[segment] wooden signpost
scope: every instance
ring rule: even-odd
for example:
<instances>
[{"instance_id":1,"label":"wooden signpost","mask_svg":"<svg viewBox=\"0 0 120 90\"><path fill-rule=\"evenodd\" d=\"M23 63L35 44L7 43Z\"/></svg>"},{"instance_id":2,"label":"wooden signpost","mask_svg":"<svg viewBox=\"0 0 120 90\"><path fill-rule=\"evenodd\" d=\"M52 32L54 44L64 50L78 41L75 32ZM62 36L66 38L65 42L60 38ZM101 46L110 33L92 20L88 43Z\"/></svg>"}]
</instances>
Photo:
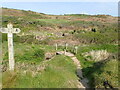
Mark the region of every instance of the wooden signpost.
<instances>
[{"instance_id":1,"label":"wooden signpost","mask_svg":"<svg viewBox=\"0 0 120 90\"><path fill-rule=\"evenodd\" d=\"M13 41L13 33L19 33L21 30L18 28L13 28L13 25L12 24L8 24L7 27L8 28L2 28L1 27L0 32L5 33L7 33L8 39L8 46L9 60L9 69L10 71L14 71L14 67L15 63L14 58L14 54Z\"/></svg>"}]
</instances>

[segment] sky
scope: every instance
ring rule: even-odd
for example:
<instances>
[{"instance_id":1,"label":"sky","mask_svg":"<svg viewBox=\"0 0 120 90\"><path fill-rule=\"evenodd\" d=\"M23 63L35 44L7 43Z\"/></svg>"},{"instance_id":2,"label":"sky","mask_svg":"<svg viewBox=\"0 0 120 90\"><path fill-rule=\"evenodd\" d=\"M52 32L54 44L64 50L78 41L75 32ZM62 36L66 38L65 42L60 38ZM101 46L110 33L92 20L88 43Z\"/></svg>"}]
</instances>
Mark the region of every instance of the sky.
<instances>
[{"instance_id":1,"label":"sky","mask_svg":"<svg viewBox=\"0 0 120 90\"><path fill-rule=\"evenodd\" d=\"M113 2L107 2L109 0L103 0L106 1L106 2L4 2L2 3L2 7L12 8L16 9L29 10L38 12L48 14L58 15L69 14L87 14L92 15L103 14L107 15L118 16L118 4L117 0Z\"/></svg>"},{"instance_id":2,"label":"sky","mask_svg":"<svg viewBox=\"0 0 120 90\"><path fill-rule=\"evenodd\" d=\"M119 2L119 0L34 0L34 2ZM0 0L0 1L7 2L33 2L33 0Z\"/></svg>"}]
</instances>

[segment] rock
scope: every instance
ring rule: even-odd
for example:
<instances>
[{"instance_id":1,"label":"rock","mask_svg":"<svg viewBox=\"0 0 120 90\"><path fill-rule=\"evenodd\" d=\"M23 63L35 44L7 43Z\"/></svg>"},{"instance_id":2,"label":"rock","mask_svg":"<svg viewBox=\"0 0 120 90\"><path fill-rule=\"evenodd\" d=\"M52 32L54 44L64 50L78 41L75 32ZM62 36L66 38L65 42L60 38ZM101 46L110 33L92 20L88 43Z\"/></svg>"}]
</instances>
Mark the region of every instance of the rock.
<instances>
[{"instance_id":1,"label":"rock","mask_svg":"<svg viewBox=\"0 0 120 90\"><path fill-rule=\"evenodd\" d=\"M109 58L111 54L109 53L105 50L96 50L98 51L92 50L92 51L81 54L88 60L92 60L97 61L105 60Z\"/></svg>"},{"instance_id":2,"label":"rock","mask_svg":"<svg viewBox=\"0 0 120 90\"><path fill-rule=\"evenodd\" d=\"M64 53L60 52L56 52L56 55L62 55Z\"/></svg>"},{"instance_id":3,"label":"rock","mask_svg":"<svg viewBox=\"0 0 120 90\"><path fill-rule=\"evenodd\" d=\"M68 33L63 33L62 36L68 36L70 34Z\"/></svg>"},{"instance_id":4,"label":"rock","mask_svg":"<svg viewBox=\"0 0 120 90\"><path fill-rule=\"evenodd\" d=\"M45 54L45 59L48 60L52 58L55 54L56 53L51 53L49 52Z\"/></svg>"},{"instance_id":5,"label":"rock","mask_svg":"<svg viewBox=\"0 0 120 90\"><path fill-rule=\"evenodd\" d=\"M54 34L58 37L62 37L62 32L57 32Z\"/></svg>"}]
</instances>

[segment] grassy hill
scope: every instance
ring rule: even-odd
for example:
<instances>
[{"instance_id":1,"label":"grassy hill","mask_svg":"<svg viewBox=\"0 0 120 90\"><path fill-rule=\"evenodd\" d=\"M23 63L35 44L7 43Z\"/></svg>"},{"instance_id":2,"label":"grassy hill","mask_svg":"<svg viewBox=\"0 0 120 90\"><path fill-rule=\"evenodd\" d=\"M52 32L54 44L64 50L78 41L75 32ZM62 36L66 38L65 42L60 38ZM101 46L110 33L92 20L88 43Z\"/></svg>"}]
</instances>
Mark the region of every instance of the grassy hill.
<instances>
[{"instance_id":1,"label":"grassy hill","mask_svg":"<svg viewBox=\"0 0 120 90\"><path fill-rule=\"evenodd\" d=\"M26 35L28 35L32 37L39 36L39 37L37 40L42 43L42 40L44 44L47 38L47 44L54 44L60 41L62 45L62 41L64 37L65 38L65 42L72 44L89 44L93 43L97 44L106 43L112 43L116 44L118 42L117 38L118 38L117 32L118 34L117 27L117 17L114 17L106 15L92 15L94 16L88 15L77 14L65 15L48 15L40 13L38 13L30 11L19 10L13 9L3 8L3 17L2 24L5 28L8 23L12 23L14 26L21 29L21 33L17 35L24 37ZM71 39L68 38L73 38ZM72 43L69 42L74 42Z\"/></svg>"},{"instance_id":2,"label":"grassy hill","mask_svg":"<svg viewBox=\"0 0 120 90\"><path fill-rule=\"evenodd\" d=\"M62 88L77 88L79 78L77 77L76 72L76 67L72 61L70 57L67 57L63 55L53 55L53 59L46 61L46 53L55 54L56 50L55 49L55 44L58 43L58 51L63 51L65 48L65 43L68 43L67 51L73 53L81 63L83 73L84 77L88 78L90 87L104 88L103 84L104 80L108 80L110 84L114 87L118 87L118 59L117 57L118 53L118 28L117 17L106 15L93 15L77 14L55 15L48 15L43 13L39 13L31 11L19 10L16 9L2 8L2 15L3 13L2 22L2 26L5 27L8 23L12 23L16 27L21 29L21 32L18 34L14 34L14 46L16 66L16 70L12 73L8 71L8 62L7 39L7 35L2 33L3 55L3 87L6 88ZM86 58L82 54L93 51L97 51L98 50L105 50L110 53L110 57L106 60L96 61L91 59L91 55ZM74 52L74 47L78 45L78 52L76 55Z\"/></svg>"}]
</instances>

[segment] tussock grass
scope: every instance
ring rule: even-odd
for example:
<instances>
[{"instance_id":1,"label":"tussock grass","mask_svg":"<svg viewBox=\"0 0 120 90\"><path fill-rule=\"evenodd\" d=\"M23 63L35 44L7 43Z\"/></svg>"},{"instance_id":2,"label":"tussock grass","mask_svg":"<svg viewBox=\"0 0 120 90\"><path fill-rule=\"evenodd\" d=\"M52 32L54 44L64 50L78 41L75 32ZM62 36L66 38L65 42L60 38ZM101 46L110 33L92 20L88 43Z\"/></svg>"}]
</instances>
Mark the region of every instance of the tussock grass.
<instances>
[{"instance_id":1,"label":"tussock grass","mask_svg":"<svg viewBox=\"0 0 120 90\"><path fill-rule=\"evenodd\" d=\"M71 59L69 57L63 56L57 56L50 61L45 64L49 64L48 65L42 73L39 72L34 76L33 77L31 71L28 71L25 75L22 70L20 74L19 70L16 71L16 76L14 81L12 82L11 82L10 86L8 86L6 80L10 81L9 80L9 77L6 77L10 74L6 72L4 73L3 82L3 87L7 87L20 88L62 88L60 87L65 88L77 88L78 83L77 80L78 79L76 75L75 76L76 67L73 63Z\"/></svg>"}]
</instances>

